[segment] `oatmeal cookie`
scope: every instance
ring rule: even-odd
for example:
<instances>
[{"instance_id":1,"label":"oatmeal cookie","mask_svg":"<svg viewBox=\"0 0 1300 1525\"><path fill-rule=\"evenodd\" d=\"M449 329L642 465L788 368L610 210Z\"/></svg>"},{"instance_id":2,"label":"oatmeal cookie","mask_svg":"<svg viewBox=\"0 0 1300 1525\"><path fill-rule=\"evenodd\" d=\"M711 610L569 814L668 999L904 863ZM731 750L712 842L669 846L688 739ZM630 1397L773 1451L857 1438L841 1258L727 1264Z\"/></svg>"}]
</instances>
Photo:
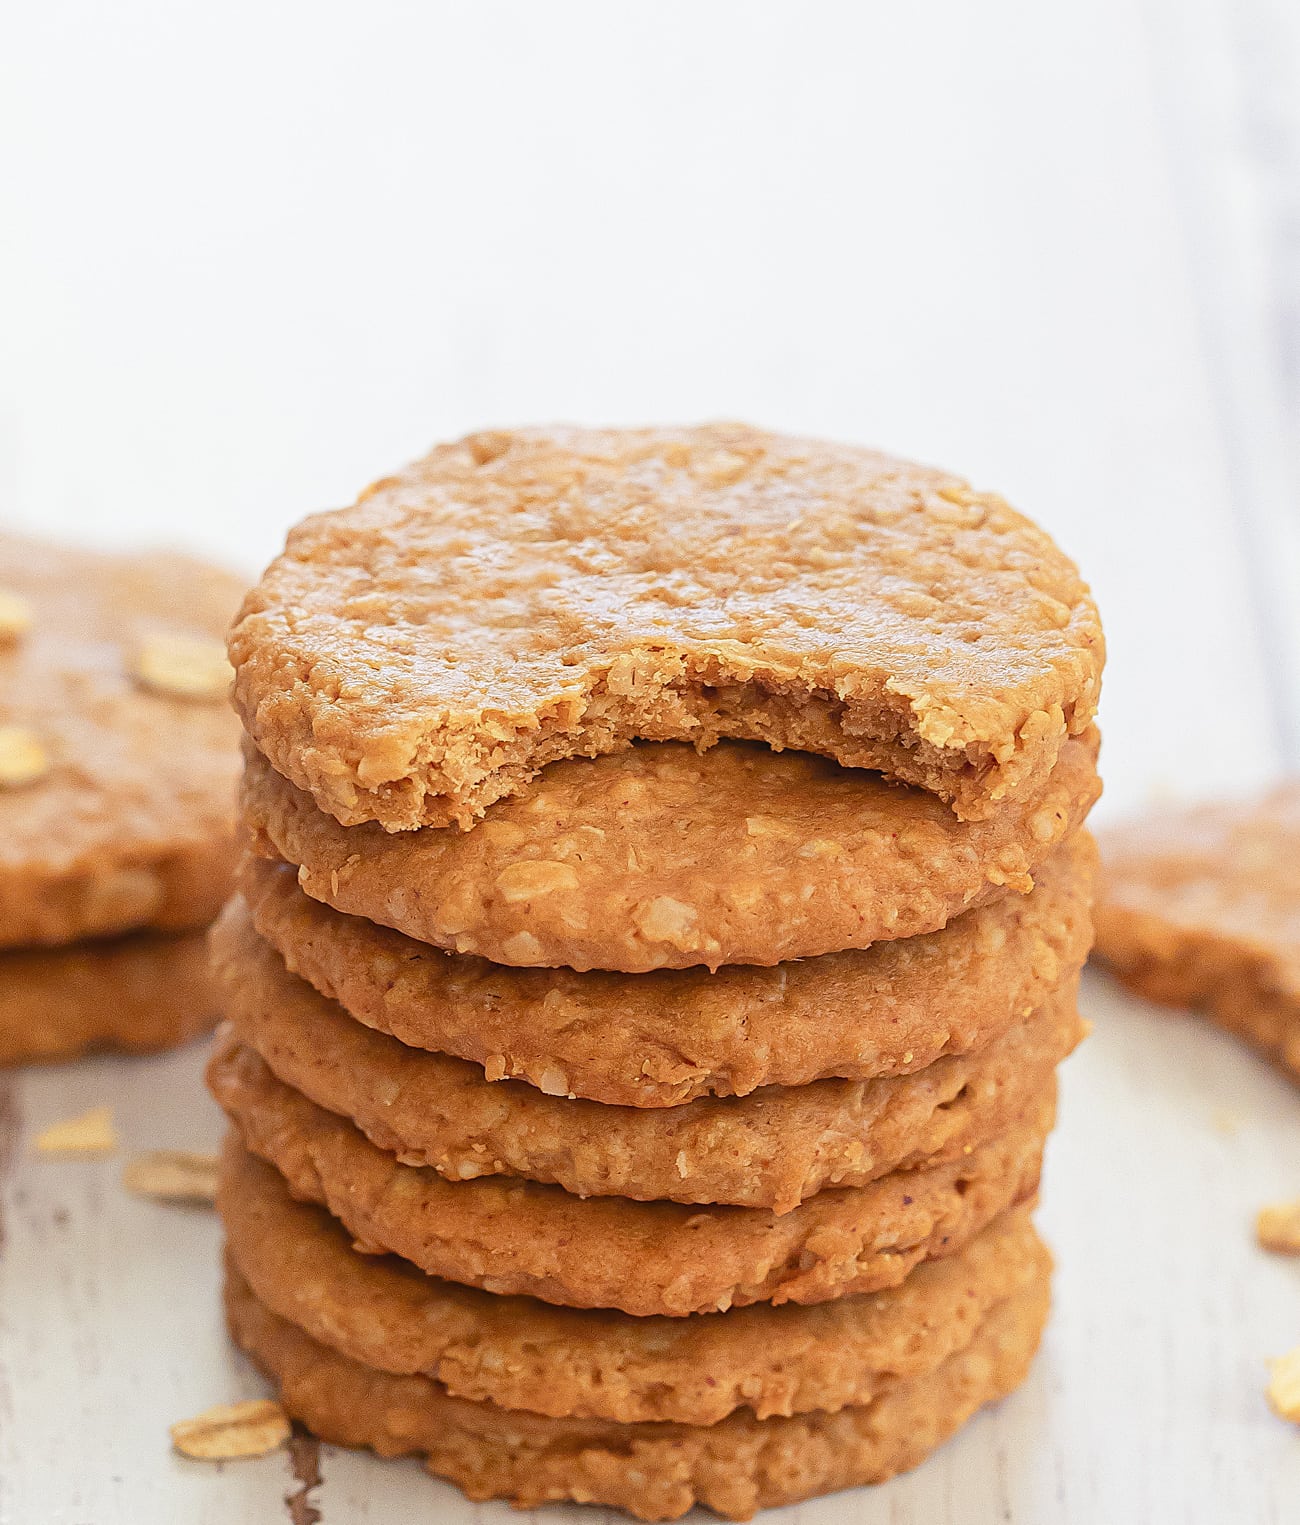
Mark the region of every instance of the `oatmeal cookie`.
<instances>
[{"instance_id":1,"label":"oatmeal cookie","mask_svg":"<svg viewBox=\"0 0 1300 1525\"><path fill-rule=\"evenodd\" d=\"M573 1094L613 1105L669 1107L702 1095L745 1095L762 1085L800 1086L822 1078L866 1079L915 1072L946 1056L980 1049L1036 1010L1079 972L1091 941L1090 899L1096 849L1081 831L1041 864L1032 893L1008 895L954 919L942 932L768 968L745 966L656 972L635 977L596 971L503 968L480 958L450 955L362 918L339 914L301 893L290 866L249 858L239 879L257 929L293 970L363 1023L410 1046L438 1050L482 1065L490 1079L519 1078L553 1095Z\"/></svg>"},{"instance_id":2,"label":"oatmeal cookie","mask_svg":"<svg viewBox=\"0 0 1300 1525\"><path fill-rule=\"evenodd\" d=\"M457 1397L558 1417L595 1417L624 1423L665 1420L708 1425L743 1407L761 1418L869 1402L887 1379L923 1376L969 1342L993 1307L1046 1277L1051 1259L1030 1223L1031 1204L1008 1210L954 1256L921 1264L895 1289L808 1306L764 1304L683 1319L557 1307L524 1297L503 1297L431 1277L396 1256L360 1255L344 1229L324 1209L293 1200L277 1171L246 1152L231 1135L223 1153L218 1200L230 1261L264 1305L351 1361L396 1375L427 1374Z\"/></svg>"},{"instance_id":3,"label":"oatmeal cookie","mask_svg":"<svg viewBox=\"0 0 1300 1525\"><path fill-rule=\"evenodd\" d=\"M226 1281L226 1312L234 1339L276 1384L286 1409L320 1437L335 1444L370 1447L382 1455L423 1454L431 1472L454 1482L473 1499L508 1498L520 1509L565 1500L621 1507L644 1521L677 1519L698 1503L730 1519L749 1519L756 1510L885 1479L915 1466L985 1404L1007 1395L1023 1381L1040 1339L1051 1301L1047 1279L995 1307L970 1342L922 1378L892 1382L867 1404L761 1420L743 1409L709 1427L662 1423L627 1426L600 1420L549 1418L456 1398L427 1376L398 1376L369 1369L327 1348L259 1302L236 1271Z\"/></svg>"},{"instance_id":4,"label":"oatmeal cookie","mask_svg":"<svg viewBox=\"0 0 1300 1525\"><path fill-rule=\"evenodd\" d=\"M1146 821L1113 828L1106 833L1101 896L1097 909L1097 952L1125 984L1150 1000L1207 1011L1221 1025L1252 1043L1300 1080L1300 784L1283 785L1261 800L1242 804L1201 806L1153 814Z\"/></svg>"},{"instance_id":5,"label":"oatmeal cookie","mask_svg":"<svg viewBox=\"0 0 1300 1525\"><path fill-rule=\"evenodd\" d=\"M219 1041L207 1077L217 1099L236 1124L246 1147L278 1168L296 1197L324 1203L366 1249L396 1252L431 1274L501 1293L521 1293L573 1307L609 1307L636 1315L705 1313L761 1301L810 1303L897 1285L921 1260L956 1252L1000 1213L1032 1196L1037 1189L1043 1145L1054 1118L1055 1082L1002 1137L947 1165L894 1173L866 1186L825 1190L785 1215L733 1205L704 1209L668 1202L638 1202L616 1197L577 1198L557 1187L500 1176L450 1183L430 1169L408 1166L368 1142L358 1129L277 1080L258 1056L229 1035Z\"/></svg>"},{"instance_id":6,"label":"oatmeal cookie","mask_svg":"<svg viewBox=\"0 0 1300 1525\"><path fill-rule=\"evenodd\" d=\"M889 786L873 773L844 769L815 756L727 741L701 755L678 743L640 744L616 755L553 764L522 794L500 803L473 829L435 828L392 835L376 825L343 828L255 753L249 755L240 803L258 851L298 865L300 886L315 899L444 949L505 964L639 972L704 965L765 965L923 935L1001 894L1031 890L1035 868L1080 825L1097 796L1096 732L1068 741L1046 783L985 822L962 823L931 794Z\"/></svg>"},{"instance_id":7,"label":"oatmeal cookie","mask_svg":"<svg viewBox=\"0 0 1300 1525\"><path fill-rule=\"evenodd\" d=\"M134 1053L149 1052L181 1044L213 1027L218 1017L208 972L205 940L202 933L168 935L137 932L118 938L57 948L0 952L0 1066L67 1059L89 1050L108 1048Z\"/></svg>"},{"instance_id":8,"label":"oatmeal cookie","mask_svg":"<svg viewBox=\"0 0 1300 1525\"><path fill-rule=\"evenodd\" d=\"M220 641L243 585L225 571L171 554L105 555L3 535L0 539L0 948L61 944L137 930L184 931L207 924L224 900L234 859L234 790L239 766L238 727L227 700L229 672Z\"/></svg>"},{"instance_id":9,"label":"oatmeal cookie","mask_svg":"<svg viewBox=\"0 0 1300 1525\"><path fill-rule=\"evenodd\" d=\"M572 1194L766 1207L783 1214L826 1186L863 1184L892 1171L962 1158L1012 1124L1044 1089L1054 1069L1083 1035L1073 982L1053 997L1041 1011L973 1054L950 1056L917 1073L867 1081L827 1080L800 1087L767 1087L744 1098L703 1099L672 1109L637 1109L553 1096L520 1082L487 1082L482 1067L445 1055L409 1048L360 1024L287 970L281 959L255 932L238 896L216 924L212 944L222 1009L239 1040L257 1051L276 1077L329 1111L352 1120L374 1144L409 1165L428 1166L450 1181L504 1174L559 1185Z\"/></svg>"},{"instance_id":10,"label":"oatmeal cookie","mask_svg":"<svg viewBox=\"0 0 1300 1525\"><path fill-rule=\"evenodd\" d=\"M1043 532L994 495L975 491L957 477L851 446L778 436L735 423L696 428L619 430L535 429L473 435L372 486L354 507L305 520L247 599L231 637L236 700L250 734L276 767L345 825L374 821L393 829L470 822L553 760L612 752L639 738L708 745L727 736L819 753L927 790L973 820L1042 785L1067 737L1087 730L1095 711L1104 652L1097 611L1075 568Z\"/></svg>"}]
</instances>

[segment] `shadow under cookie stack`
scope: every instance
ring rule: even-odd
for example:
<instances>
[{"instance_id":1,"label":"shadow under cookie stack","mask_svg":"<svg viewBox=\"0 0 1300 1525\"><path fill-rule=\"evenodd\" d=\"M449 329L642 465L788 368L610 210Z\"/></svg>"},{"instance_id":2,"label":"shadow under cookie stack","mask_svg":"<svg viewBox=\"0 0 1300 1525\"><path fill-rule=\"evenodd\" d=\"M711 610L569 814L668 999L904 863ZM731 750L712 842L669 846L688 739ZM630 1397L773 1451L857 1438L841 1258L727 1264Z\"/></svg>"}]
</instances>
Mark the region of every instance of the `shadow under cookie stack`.
<instances>
[{"instance_id":1,"label":"shadow under cookie stack","mask_svg":"<svg viewBox=\"0 0 1300 1525\"><path fill-rule=\"evenodd\" d=\"M700 1503L730 1518L907 1470L1025 1375L1048 1311L1050 1261L1029 1220L1055 1104L1055 1067L1081 1036L1075 987L1089 944L1093 848L1081 825L1098 792L1094 715L1103 645L1088 591L1048 538L1001 502L942 474L871 453L724 425L681 431L539 431L473 436L376 485L354 508L306 521L248 599L230 641L248 746L241 808L251 850L212 944L225 1016L209 1079L232 1122L218 1201L227 1232L227 1309L233 1336L277 1385L287 1410L327 1441L418 1455L475 1499L596 1502L667 1520Z\"/></svg>"}]
</instances>

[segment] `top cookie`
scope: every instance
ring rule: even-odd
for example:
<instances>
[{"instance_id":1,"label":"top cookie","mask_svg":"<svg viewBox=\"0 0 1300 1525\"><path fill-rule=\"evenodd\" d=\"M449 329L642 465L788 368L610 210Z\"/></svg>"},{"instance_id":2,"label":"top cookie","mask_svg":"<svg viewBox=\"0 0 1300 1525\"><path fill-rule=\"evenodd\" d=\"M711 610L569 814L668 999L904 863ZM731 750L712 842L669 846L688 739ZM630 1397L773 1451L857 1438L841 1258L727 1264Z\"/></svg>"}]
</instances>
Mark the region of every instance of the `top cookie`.
<instances>
[{"instance_id":1,"label":"top cookie","mask_svg":"<svg viewBox=\"0 0 1300 1525\"><path fill-rule=\"evenodd\" d=\"M0 536L0 947L55 944L146 927L174 931L210 922L228 890L233 860L233 799L239 769L238 726L228 704L229 673L220 640L238 600L242 583L224 571L172 554L111 556Z\"/></svg>"},{"instance_id":2,"label":"top cookie","mask_svg":"<svg viewBox=\"0 0 1300 1525\"><path fill-rule=\"evenodd\" d=\"M1044 781L1066 737L1086 731L1095 713L1104 650L1096 609L1076 570L1045 534L995 496L974 492L956 477L859 448L778 436L731 423L676 430L539 429L473 435L372 486L354 507L305 520L247 599L230 638L237 706L259 750L345 826L376 820L392 831L472 821L555 759L619 751L635 739L689 741L703 748L726 736L816 752L937 793L964 819L988 819L1002 802Z\"/></svg>"}]
</instances>

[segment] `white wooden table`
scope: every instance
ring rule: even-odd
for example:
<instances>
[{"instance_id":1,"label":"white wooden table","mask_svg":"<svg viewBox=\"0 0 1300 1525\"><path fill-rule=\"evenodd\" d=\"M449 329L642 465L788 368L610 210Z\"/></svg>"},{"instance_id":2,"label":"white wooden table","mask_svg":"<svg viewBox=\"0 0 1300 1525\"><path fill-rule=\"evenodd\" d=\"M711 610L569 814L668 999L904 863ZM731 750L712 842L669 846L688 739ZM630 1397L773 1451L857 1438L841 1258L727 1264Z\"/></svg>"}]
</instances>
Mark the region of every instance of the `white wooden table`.
<instances>
[{"instance_id":1,"label":"white wooden table","mask_svg":"<svg viewBox=\"0 0 1300 1525\"><path fill-rule=\"evenodd\" d=\"M49 0L0 19L0 179L10 199L0 261L0 516L107 543L178 538L254 569L304 511L348 500L366 477L467 426L526 418L649 419L727 414L885 444L998 486L1057 533L1093 580L1109 632L1104 811L1138 806L1152 793L1242 790L1300 761L1300 519L1293 442L1300 417L1300 24L1283 0L1098 0L1092 5L653 4L309 5L194 7ZM1096 1034L1069 1064L1041 1218L1060 1260L1056 1313L1032 1381L908 1479L773 1515L805 1525L1092 1525L1300 1520L1300 1436L1265 1409L1263 1360L1300 1340L1300 1268L1254 1248L1250 1220L1261 1202L1300 1191L1300 1094L1218 1033L1126 999L1098 977L1084 991ZM62 1163L28 1156L34 1130L95 1103L114 1106L125 1149L212 1146L220 1132L196 1050L144 1063L102 1058L0 1080L4 1149L0 1262L0 1525L199 1525L289 1520L290 1458L209 1467L171 1455L168 1423L262 1388L219 1327L214 1216L132 1200L117 1184L121 1161ZM517 1519L501 1507L474 1508L417 1468L321 1448L320 1525Z\"/></svg>"}]
</instances>

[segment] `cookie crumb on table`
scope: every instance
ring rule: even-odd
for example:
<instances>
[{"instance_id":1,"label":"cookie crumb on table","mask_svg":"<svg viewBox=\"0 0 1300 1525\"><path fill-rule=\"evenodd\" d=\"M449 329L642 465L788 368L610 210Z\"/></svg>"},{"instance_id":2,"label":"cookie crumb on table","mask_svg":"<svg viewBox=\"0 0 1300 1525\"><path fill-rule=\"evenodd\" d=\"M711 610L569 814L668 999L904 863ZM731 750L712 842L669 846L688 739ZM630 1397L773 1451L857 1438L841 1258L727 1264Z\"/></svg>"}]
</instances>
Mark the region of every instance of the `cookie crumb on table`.
<instances>
[{"instance_id":1,"label":"cookie crumb on table","mask_svg":"<svg viewBox=\"0 0 1300 1525\"><path fill-rule=\"evenodd\" d=\"M291 1427L283 1407L270 1400L261 1399L214 1406L192 1419L177 1422L169 1428L173 1447L188 1458L203 1460L223 1460L259 1457L277 1449L289 1438Z\"/></svg>"},{"instance_id":2,"label":"cookie crumb on table","mask_svg":"<svg viewBox=\"0 0 1300 1525\"><path fill-rule=\"evenodd\" d=\"M138 1155L129 1161L123 1169L123 1185L135 1195L164 1201L209 1204L215 1203L216 1191L217 1161L216 1156L185 1151L160 1150Z\"/></svg>"},{"instance_id":3,"label":"cookie crumb on table","mask_svg":"<svg viewBox=\"0 0 1300 1525\"><path fill-rule=\"evenodd\" d=\"M1285 1355L1269 1362L1271 1377L1267 1390L1267 1397L1271 1407L1282 1418L1300 1425L1300 1345Z\"/></svg>"},{"instance_id":4,"label":"cookie crumb on table","mask_svg":"<svg viewBox=\"0 0 1300 1525\"><path fill-rule=\"evenodd\" d=\"M65 1156L97 1157L113 1153L118 1145L112 1110L109 1106L98 1106L74 1117L53 1124L41 1131L35 1138L34 1147L36 1153L50 1157Z\"/></svg>"},{"instance_id":5,"label":"cookie crumb on table","mask_svg":"<svg viewBox=\"0 0 1300 1525\"><path fill-rule=\"evenodd\" d=\"M1271 1204L1261 1209L1256 1221L1258 1243L1265 1249L1284 1254L1300 1254L1300 1199Z\"/></svg>"}]
</instances>

